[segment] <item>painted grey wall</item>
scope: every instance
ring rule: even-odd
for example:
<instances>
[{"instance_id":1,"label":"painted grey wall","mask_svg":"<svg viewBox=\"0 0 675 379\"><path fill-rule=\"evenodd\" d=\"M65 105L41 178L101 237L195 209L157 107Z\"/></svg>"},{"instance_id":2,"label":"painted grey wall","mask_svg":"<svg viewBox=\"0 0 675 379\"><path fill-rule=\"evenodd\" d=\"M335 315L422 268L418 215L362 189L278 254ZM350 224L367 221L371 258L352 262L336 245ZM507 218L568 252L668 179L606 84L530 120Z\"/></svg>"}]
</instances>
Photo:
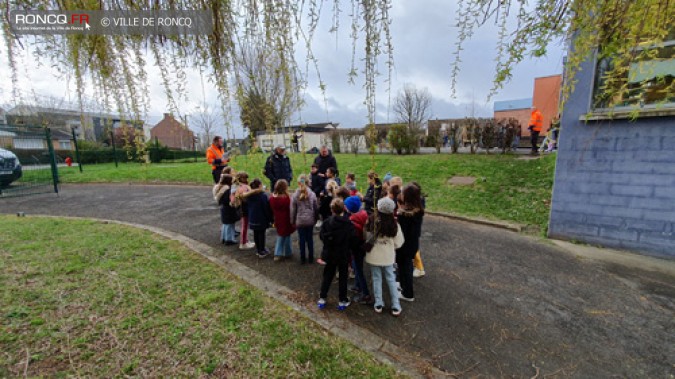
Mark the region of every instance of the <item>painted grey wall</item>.
<instances>
[{"instance_id":1,"label":"painted grey wall","mask_svg":"<svg viewBox=\"0 0 675 379\"><path fill-rule=\"evenodd\" d=\"M585 62L577 76L578 82L563 111L548 235L553 238L574 240L616 248L631 250L648 255L675 259L675 117L644 117L632 122L628 120L598 121L579 121L580 116L588 114L594 75L594 62Z\"/></svg>"}]
</instances>

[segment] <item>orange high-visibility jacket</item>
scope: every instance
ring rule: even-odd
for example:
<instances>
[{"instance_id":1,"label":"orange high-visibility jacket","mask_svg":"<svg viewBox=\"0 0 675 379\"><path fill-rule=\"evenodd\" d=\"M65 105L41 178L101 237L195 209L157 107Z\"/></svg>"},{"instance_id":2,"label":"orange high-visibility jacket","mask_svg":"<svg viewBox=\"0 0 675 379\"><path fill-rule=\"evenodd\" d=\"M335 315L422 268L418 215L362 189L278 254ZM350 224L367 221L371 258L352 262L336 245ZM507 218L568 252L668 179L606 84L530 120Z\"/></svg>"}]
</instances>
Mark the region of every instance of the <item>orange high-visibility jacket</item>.
<instances>
[{"instance_id":1,"label":"orange high-visibility jacket","mask_svg":"<svg viewBox=\"0 0 675 379\"><path fill-rule=\"evenodd\" d=\"M207 162L212 166L212 170L215 170L219 165L213 163L217 159L221 159L221 166L226 165L229 161L229 159L223 158L224 154L224 147L219 147L213 144L207 149L206 154Z\"/></svg>"},{"instance_id":2,"label":"orange high-visibility jacket","mask_svg":"<svg viewBox=\"0 0 675 379\"><path fill-rule=\"evenodd\" d=\"M533 126L532 130L536 132L541 132L543 124L543 117L541 113L538 109L534 109L536 110L532 111L531 116L529 123L530 126Z\"/></svg>"}]
</instances>

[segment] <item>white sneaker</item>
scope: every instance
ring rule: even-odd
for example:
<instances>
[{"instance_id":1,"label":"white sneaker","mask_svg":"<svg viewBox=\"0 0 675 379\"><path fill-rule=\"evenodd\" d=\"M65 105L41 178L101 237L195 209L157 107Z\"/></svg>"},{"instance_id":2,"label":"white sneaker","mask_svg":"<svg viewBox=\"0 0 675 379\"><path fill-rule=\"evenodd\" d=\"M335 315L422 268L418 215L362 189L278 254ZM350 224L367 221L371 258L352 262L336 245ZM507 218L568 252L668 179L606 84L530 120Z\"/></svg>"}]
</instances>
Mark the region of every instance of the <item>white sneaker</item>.
<instances>
[{"instance_id":1,"label":"white sneaker","mask_svg":"<svg viewBox=\"0 0 675 379\"><path fill-rule=\"evenodd\" d=\"M414 268L413 275L414 278L417 278L425 276L425 272L424 270L420 270L416 268Z\"/></svg>"},{"instance_id":2,"label":"white sneaker","mask_svg":"<svg viewBox=\"0 0 675 379\"><path fill-rule=\"evenodd\" d=\"M242 250L249 250L255 248L255 243L253 242L249 242L245 244L240 244L239 249Z\"/></svg>"},{"instance_id":3,"label":"white sneaker","mask_svg":"<svg viewBox=\"0 0 675 379\"><path fill-rule=\"evenodd\" d=\"M399 290L398 297L400 298L398 299L409 302L414 302L415 299L413 298L408 298L404 296L403 295Z\"/></svg>"}]
</instances>

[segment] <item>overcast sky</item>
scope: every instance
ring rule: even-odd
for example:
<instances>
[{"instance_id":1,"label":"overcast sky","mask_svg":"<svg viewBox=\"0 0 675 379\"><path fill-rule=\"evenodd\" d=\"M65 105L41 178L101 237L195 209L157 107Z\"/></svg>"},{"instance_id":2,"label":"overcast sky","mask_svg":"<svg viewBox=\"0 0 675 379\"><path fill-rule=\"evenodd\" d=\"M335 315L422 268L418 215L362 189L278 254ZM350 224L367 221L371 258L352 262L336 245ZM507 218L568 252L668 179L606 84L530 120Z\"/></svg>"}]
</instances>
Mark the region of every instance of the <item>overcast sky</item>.
<instances>
[{"instance_id":1,"label":"overcast sky","mask_svg":"<svg viewBox=\"0 0 675 379\"><path fill-rule=\"evenodd\" d=\"M450 84L452 55L458 32L454 25L457 6L455 2L444 0L418 0L414 1L395 1L391 10L395 68L393 73L391 99L407 82L428 90L433 98L431 118L451 118L469 116L473 108L476 116L491 116L493 101L532 97L533 78L561 73L564 50L561 43L550 48L547 57L527 60L515 69L513 79L488 104L487 97L492 85L497 29L493 24L484 25L465 46L456 98L451 98ZM330 6L326 5L314 40L313 51L319 62L319 70L326 87L326 102L319 89L315 74L311 73L308 88L304 91L305 107L293 116L292 123L338 122L344 127L362 127L367 121L367 111L364 102L363 76L362 72L354 85L349 84L347 75L350 69L352 44L349 34L350 28L349 10L344 10L337 36L328 32L332 16ZM33 59L26 59L19 63L20 86L25 91L76 100L74 82L59 78L50 67L38 68ZM156 123L168 109L157 67L149 66L148 70L151 104L146 120L151 124ZM379 70L385 75L378 79L377 109L376 122L392 122L396 119L388 107L386 68L382 63ZM13 103L11 96L10 75L4 39L0 41L0 79L4 84L0 90L0 104ZM189 102L180 104L181 113L190 113L204 98L198 73L194 71L188 73L188 82L195 84L189 90ZM204 79L206 102L217 104L217 91ZM242 134L238 115L233 115L232 120L238 136ZM298 62L304 62L304 49L298 48ZM363 55L357 50L357 59Z\"/></svg>"}]
</instances>

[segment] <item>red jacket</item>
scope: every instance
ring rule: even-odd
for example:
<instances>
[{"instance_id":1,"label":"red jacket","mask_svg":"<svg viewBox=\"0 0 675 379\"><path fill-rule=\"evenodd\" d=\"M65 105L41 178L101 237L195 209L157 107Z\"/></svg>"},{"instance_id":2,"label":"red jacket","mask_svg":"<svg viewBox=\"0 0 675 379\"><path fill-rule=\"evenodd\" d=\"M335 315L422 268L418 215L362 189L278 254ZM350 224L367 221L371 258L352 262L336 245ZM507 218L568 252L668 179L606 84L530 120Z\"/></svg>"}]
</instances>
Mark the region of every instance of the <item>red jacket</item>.
<instances>
[{"instance_id":1,"label":"red jacket","mask_svg":"<svg viewBox=\"0 0 675 379\"><path fill-rule=\"evenodd\" d=\"M350 215L350 220L354 226L356 235L359 239L364 240L364 228L366 223L368 219L368 213L364 210L360 210L359 212Z\"/></svg>"},{"instance_id":2,"label":"red jacket","mask_svg":"<svg viewBox=\"0 0 675 379\"><path fill-rule=\"evenodd\" d=\"M295 230L291 224L290 209L291 200L289 196L274 196L274 195L269 198L269 203L273 214L274 222L278 235L282 237L290 236Z\"/></svg>"}]
</instances>

